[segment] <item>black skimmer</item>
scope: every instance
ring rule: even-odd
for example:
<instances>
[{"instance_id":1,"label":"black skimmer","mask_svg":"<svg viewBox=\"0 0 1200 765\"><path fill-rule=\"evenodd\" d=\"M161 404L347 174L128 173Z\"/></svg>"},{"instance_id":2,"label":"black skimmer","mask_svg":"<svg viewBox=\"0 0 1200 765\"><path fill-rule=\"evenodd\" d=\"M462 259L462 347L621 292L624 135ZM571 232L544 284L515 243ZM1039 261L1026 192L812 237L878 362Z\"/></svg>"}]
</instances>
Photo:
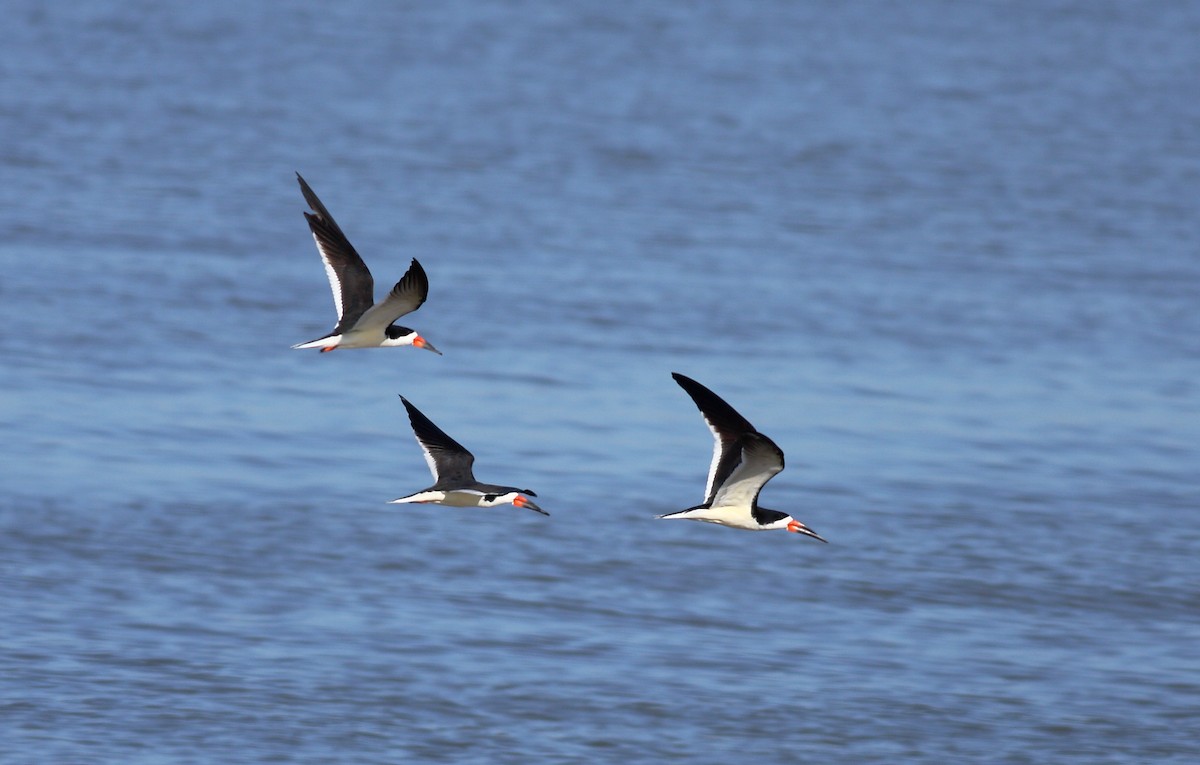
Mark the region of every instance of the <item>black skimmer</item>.
<instances>
[{"instance_id":1,"label":"black skimmer","mask_svg":"<svg viewBox=\"0 0 1200 765\"><path fill-rule=\"evenodd\" d=\"M457 507L492 507L507 503L532 510L545 515L550 515L527 497L537 496L533 491L514 487L480 483L474 478L472 469L474 457L471 453L439 428L401 395L416 437L435 480L431 487L407 496L390 501L390 503L431 503Z\"/></svg>"},{"instance_id":2,"label":"black skimmer","mask_svg":"<svg viewBox=\"0 0 1200 765\"><path fill-rule=\"evenodd\" d=\"M313 212L304 214L326 269L338 315L338 323L329 335L291 347L297 349L320 348L323 353L339 348L367 348L411 345L442 354L413 329L392 324L399 318L419 308L427 298L429 286L425 271L414 257L406 273L381 303L374 303L374 280L368 268L328 211L298 172L297 177L303 194Z\"/></svg>"},{"instance_id":3,"label":"black skimmer","mask_svg":"<svg viewBox=\"0 0 1200 765\"><path fill-rule=\"evenodd\" d=\"M743 417L727 403L706 387L681 374L673 373L673 378L693 399L715 439L714 453L708 474L705 503L691 508L658 516L660 518L698 520L748 530L765 530L782 529L810 536L823 542L827 541L801 522L782 512L759 506L757 500L763 486L784 468L784 453L771 439L760 433Z\"/></svg>"}]
</instances>

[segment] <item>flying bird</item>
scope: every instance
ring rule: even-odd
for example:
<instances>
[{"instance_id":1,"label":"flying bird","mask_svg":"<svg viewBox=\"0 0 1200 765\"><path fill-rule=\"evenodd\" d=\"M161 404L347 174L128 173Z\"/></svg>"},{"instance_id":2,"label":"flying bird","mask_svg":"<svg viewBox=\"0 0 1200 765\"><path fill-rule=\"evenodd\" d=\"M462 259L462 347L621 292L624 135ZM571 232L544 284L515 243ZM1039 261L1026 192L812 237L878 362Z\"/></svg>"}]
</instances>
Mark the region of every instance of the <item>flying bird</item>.
<instances>
[{"instance_id":1,"label":"flying bird","mask_svg":"<svg viewBox=\"0 0 1200 765\"><path fill-rule=\"evenodd\" d=\"M368 268L328 211L303 178L296 173L303 194L312 212L303 212L325 266L339 320L330 334L292 347L296 349L320 348L322 353L341 348L361 348L403 346L410 345L442 354L413 329L393 324L397 319L416 310L426 301L429 288L428 277L420 264L414 257L407 272L380 303L374 303L374 280Z\"/></svg>"},{"instance_id":2,"label":"flying bird","mask_svg":"<svg viewBox=\"0 0 1200 765\"><path fill-rule=\"evenodd\" d=\"M765 530L782 529L810 536L823 542L827 541L804 524L785 513L759 506L758 497L764 485L784 468L784 453L771 439L760 433L732 407L709 389L684 375L673 373L673 378L689 395L697 406L714 437L714 452L708 475L704 503L691 508L658 516L659 518L696 520L747 530Z\"/></svg>"},{"instance_id":3,"label":"flying bird","mask_svg":"<svg viewBox=\"0 0 1200 765\"><path fill-rule=\"evenodd\" d=\"M528 498L537 496L532 490L478 482L473 475L474 456L465 448L445 433L406 399L401 396L417 440L436 483L428 488L407 496L390 501L390 503L431 503L457 507L491 507L509 503L546 515L550 515Z\"/></svg>"}]
</instances>

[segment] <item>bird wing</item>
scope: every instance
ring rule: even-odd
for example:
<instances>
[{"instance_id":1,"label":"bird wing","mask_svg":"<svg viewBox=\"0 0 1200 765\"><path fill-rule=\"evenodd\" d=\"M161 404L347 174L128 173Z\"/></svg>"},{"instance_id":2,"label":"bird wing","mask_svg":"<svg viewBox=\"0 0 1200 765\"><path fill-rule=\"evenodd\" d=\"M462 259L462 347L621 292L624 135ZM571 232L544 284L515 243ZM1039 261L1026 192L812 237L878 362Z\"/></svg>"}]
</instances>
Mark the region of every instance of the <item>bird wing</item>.
<instances>
[{"instance_id":1,"label":"bird wing","mask_svg":"<svg viewBox=\"0 0 1200 765\"><path fill-rule=\"evenodd\" d=\"M327 273L339 319L332 334L340 334L353 327L358 320L374 304L374 282L370 271L328 211L303 178L297 172L297 178L306 201L313 211L304 213Z\"/></svg>"},{"instance_id":2,"label":"bird wing","mask_svg":"<svg viewBox=\"0 0 1200 765\"><path fill-rule=\"evenodd\" d=\"M761 489L772 477L784 469L784 456L782 450L767 437L759 433L746 433L739 439L733 450L736 454L736 463L724 480L717 487L712 499L712 506L733 506L754 508Z\"/></svg>"},{"instance_id":3,"label":"bird wing","mask_svg":"<svg viewBox=\"0 0 1200 765\"><path fill-rule=\"evenodd\" d=\"M711 504L719 488L725 484L738 464L740 457L739 440L744 434L756 432L754 427L725 401L703 385L679 373L672 373L673 378L689 395L697 406L714 437L714 451L708 474L704 502Z\"/></svg>"},{"instance_id":4,"label":"bird wing","mask_svg":"<svg viewBox=\"0 0 1200 765\"><path fill-rule=\"evenodd\" d=\"M385 328L402 316L416 310L424 303L428 295L429 285L427 275L420 263L414 258L404 276L397 282L384 300L365 311L358 320L355 326L362 328L372 327Z\"/></svg>"},{"instance_id":5,"label":"bird wing","mask_svg":"<svg viewBox=\"0 0 1200 765\"><path fill-rule=\"evenodd\" d=\"M474 458L472 454L438 427L406 399L401 396L402 401L408 413L411 425L435 481L434 488L441 488L444 484L456 489L475 483L472 469Z\"/></svg>"}]
</instances>

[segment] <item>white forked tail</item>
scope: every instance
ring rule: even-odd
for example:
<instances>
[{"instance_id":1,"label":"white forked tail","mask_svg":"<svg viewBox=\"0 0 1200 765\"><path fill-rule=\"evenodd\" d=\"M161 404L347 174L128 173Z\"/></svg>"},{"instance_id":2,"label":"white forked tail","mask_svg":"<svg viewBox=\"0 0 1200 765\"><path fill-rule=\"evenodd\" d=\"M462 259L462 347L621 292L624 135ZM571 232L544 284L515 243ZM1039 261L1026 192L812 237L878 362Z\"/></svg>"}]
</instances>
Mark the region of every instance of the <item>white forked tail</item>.
<instances>
[{"instance_id":1,"label":"white forked tail","mask_svg":"<svg viewBox=\"0 0 1200 765\"><path fill-rule=\"evenodd\" d=\"M327 347L331 348L340 345L341 341L341 336L337 335L333 335L320 338L291 346L291 349L325 348Z\"/></svg>"},{"instance_id":2,"label":"white forked tail","mask_svg":"<svg viewBox=\"0 0 1200 765\"><path fill-rule=\"evenodd\" d=\"M446 497L446 492L440 491L422 491L417 493L400 498L388 501L389 504L418 503L436 503L442 500Z\"/></svg>"}]
</instances>

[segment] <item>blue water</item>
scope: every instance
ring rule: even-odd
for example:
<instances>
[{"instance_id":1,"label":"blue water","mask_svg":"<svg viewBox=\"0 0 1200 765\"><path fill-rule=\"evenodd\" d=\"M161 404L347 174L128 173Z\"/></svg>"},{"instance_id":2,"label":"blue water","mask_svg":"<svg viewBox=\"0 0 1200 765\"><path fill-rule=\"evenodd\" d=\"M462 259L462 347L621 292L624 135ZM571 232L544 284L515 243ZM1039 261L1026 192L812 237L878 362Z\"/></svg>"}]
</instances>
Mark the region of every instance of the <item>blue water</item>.
<instances>
[{"instance_id":1,"label":"blue water","mask_svg":"<svg viewBox=\"0 0 1200 765\"><path fill-rule=\"evenodd\" d=\"M6 763L734 763L1192 763L1200 759L1200 154L1200 6L1171 2L687 3L109 3L11 4L0 60L0 620L0 762ZM442 350L290 351L333 326L333 308L293 173L303 172L385 285L419 256L433 285L427 305L406 320ZM652 519L701 500L711 438L672 370L713 387L785 450L788 468L764 490L763 503L793 513L831 542ZM403 394L476 454L479 479L531 487L550 514L385 504L431 481L396 394Z\"/></svg>"}]
</instances>

